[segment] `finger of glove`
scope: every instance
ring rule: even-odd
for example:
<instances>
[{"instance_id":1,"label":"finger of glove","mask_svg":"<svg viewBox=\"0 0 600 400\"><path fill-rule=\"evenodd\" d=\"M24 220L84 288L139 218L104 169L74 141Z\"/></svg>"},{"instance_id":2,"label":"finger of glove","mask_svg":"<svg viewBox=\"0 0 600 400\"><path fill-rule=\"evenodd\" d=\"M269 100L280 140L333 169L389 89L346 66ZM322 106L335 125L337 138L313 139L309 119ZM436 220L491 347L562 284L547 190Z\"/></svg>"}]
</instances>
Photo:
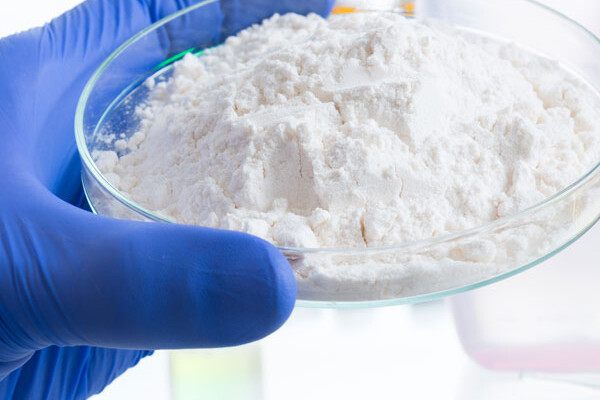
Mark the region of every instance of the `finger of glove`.
<instances>
[{"instance_id":1,"label":"finger of glove","mask_svg":"<svg viewBox=\"0 0 600 400\"><path fill-rule=\"evenodd\" d=\"M42 187L37 190L30 186L21 198L20 206L0 218L8 229L0 237L4 242L0 249L0 259L8 260L8 268L0 269L0 318L5 324L0 333L6 348L35 350L50 345L90 345L113 348L136 349L215 347L241 344L264 337L282 325L293 309L296 295L295 279L288 262L278 250L263 240L241 233L173 224L149 223L117 220L96 216L59 201Z\"/></svg>"},{"instance_id":2,"label":"finger of glove","mask_svg":"<svg viewBox=\"0 0 600 400\"><path fill-rule=\"evenodd\" d=\"M58 400L85 399L92 395L100 392L117 377L152 352L146 351L106 349L83 346L61 348L53 346L36 352L27 363L0 382L0 399L47 399Z\"/></svg>"},{"instance_id":3,"label":"finger of glove","mask_svg":"<svg viewBox=\"0 0 600 400\"><path fill-rule=\"evenodd\" d=\"M336 0L308 0L304 1L290 0L282 0L274 2L269 0L257 0L250 2L239 0L230 0L228 1L221 1L221 6L225 19L223 23L222 29L224 37L232 35L247 27L273 15L275 13L284 14L292 12L304 15L311 13L315 13L325 17L330 13Z\"/></svg>"},{"instance_id":4,"label":"finger of glove","mask_svg":"<svg viewBox=\"0 0 600 400\"><path fill-rule=\"evenodd\" d=\"M316 13L324 17L329 14L335 1L331 0L307 0L303 1L289 0L282 1L262 0L243 1L237 0L219 0L221 1L205 2L201 6L189 11L165 25L170 44L168 58L189 49L200 50L224 42L226 38L252 25L257 24L276 13L283 14L294 12L300 14ZM166 14L176 11L182 1L160 2L159 9L155 14ZM215 18L211 19L220 23L210 31L211 35L207 35L204 22L208 13L219 15L220 19Z\"/></svg>"}]
</instances>

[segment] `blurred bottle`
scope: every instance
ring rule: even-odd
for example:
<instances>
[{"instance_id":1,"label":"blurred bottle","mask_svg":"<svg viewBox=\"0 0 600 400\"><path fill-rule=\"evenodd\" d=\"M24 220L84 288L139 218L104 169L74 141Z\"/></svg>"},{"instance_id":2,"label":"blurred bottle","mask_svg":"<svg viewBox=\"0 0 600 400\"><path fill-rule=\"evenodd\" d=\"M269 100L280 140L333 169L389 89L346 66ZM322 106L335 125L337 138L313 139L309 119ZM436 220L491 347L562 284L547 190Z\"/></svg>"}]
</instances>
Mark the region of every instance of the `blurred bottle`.
<instances>
[{"instance_id":1,"label":"blurred bottle","mask_svg":"<svg viewBox=\"0 0 600 400\"><path fill-rule=\"evenodd\" d=\"M253 343L248 345L222 349L186 350L170 352L170 367L172 398L178 400L217 399L222 400L260 400L264 398L262 390L262 360L258 343Z\"/></svg>"}]
</instances>

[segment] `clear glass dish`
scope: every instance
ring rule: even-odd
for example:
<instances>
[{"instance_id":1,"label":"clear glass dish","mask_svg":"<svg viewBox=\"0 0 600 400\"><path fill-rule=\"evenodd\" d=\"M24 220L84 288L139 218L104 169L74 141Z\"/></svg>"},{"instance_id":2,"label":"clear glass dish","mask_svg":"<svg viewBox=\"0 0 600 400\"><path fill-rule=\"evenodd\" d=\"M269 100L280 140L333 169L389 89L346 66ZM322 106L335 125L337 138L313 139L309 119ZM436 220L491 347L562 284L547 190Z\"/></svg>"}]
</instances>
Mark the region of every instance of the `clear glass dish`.
<instances>
[{"instance_id":1,"label":"clear glass dish","mask_svg":"<svg viewBox=\"0 0 600 400\"><path fill-rule=\"evenodd\" d=\"M518 213L472 229L415 242L403 243L394 246L352 249L310 249L280 248L294 268L298 284L298 305L312 307L368 307L425 301L469 290L503 279L532 267L557 253L585 233L600 218L600 164L567 188L538 204ZM148 96L148 88L141 84L149 77L168 78L172 64L188 53L201 53L206 48L222 43L226 37L271 15L248 19L241 26L230 26L217 37L203 30L207 21L215 20L215 9L229 2L212 0L200 3L176 13L154 24L128 40L105 61L88 82L79 101L75 123L76 140L82 161L82 181L92 211L109 217L172 223L128 199L110 184L94 162L91 151L114 149L116 140L132 136L138 123L133 110ZM412 7L393 9L411 18L435 18L462 29L507 41L515 42L536 52L558 60L598 90L600 83L600 41L581 25L555 11L533 1L515 0L493 3L483 0L418 1L415 14ZM477 254L482 247L494 250L494 259L480 259ZM330 273L341 268L347 281L334 283ZM332 266L315 274L314 266L326 264ZM443 268L451 278L439 279L438 273ZM386 279L377 272L385 268ZM419 289L427 281L427 291Z\"/></svg>"}]
</instances>

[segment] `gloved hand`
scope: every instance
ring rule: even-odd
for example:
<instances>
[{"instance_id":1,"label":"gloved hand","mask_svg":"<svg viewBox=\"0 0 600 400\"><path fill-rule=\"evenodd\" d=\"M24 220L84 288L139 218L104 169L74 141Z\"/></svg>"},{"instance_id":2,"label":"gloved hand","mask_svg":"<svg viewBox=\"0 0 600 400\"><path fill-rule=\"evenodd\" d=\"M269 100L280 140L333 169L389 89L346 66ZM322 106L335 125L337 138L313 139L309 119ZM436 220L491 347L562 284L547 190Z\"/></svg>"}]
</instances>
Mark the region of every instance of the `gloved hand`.
<instances>
[{"instance_id":1,"label":"gloved hand","mask_svg":"<svg viewBox=\"0 0 600 400\"><path fill-rule=\"evenodd\" d=\"M154 349L230 346L257 340L274 331L288 318L295 301L296 289L292 271L284 257L271 244L246 234L179 225L115 220L94 215L75 206L82 202L79 161L74 143L73 124L76 102L88 78L108 54L136 32L160 18L189 4L183 0L90 0L47 25L0 41L0 399L81 399L99 392L111 381ZM274 2L270 0L238 1L216 3L207 8L212 25L208 30L221 39L256 20L256 11L268 16L277 11L317 12L325 16L331 8L331 0ZM164 46L166 41L160 39L155 46Z\"/></svg>"}]
</instances>

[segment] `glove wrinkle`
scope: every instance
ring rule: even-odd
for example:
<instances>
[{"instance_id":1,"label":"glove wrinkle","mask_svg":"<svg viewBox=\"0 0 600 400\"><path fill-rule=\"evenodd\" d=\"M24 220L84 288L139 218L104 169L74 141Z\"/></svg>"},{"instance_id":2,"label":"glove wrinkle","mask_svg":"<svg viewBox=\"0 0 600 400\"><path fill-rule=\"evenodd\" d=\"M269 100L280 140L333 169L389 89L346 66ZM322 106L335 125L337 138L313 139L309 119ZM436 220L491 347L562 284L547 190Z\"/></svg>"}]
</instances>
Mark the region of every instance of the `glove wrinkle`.
<instances>
[{"instance_id":1,"label":"glove wrinkle","mask_svg":"<svg viewBox=\"0 0 600 400\"><path fill-rule=\"evenodd\" d=\"M18 211L12 219L13 231L18 233L9 235L6 229L3 235L3 248L12 254L24 254L35 255L25 259L21 257L7 257L12 261L3 267L0 272L4 276L2 280L5 289L0 293L1 315L1 321L7 337L12 337L14 342L13 347L26 351L37 350L51 344L65 344L58 336L54 335L47 322L49 316L41 314L40 310L44 309L44 305L37 303L38 298L43 298L45 303L55 303L57 298L51 287L47 271L43 263L43 256L42 243L36 236L35 225L19 217ZM21 358L22 354L18 353L13 358ZM7 223L6 218L2 218L3 223ZM59 312L61 307L55 307ZM9 329L13 331L11 335Z\"/></svg>"},{"instance_id":2,"label":"glove wrinkle","mask_svg":"<svg viewBox=\"0 0 600 400\"><path fill-rule=\"evenodd\" d=\"M22 371L21 367L27 363L36 352L31 351L26 353L23 357L10 361L11 362L0 361L0 398L5 399L13 398L9 393L12 393L15 385ZM3 388L7 393L3 393Z\"/></svg>"}]
</instances>

